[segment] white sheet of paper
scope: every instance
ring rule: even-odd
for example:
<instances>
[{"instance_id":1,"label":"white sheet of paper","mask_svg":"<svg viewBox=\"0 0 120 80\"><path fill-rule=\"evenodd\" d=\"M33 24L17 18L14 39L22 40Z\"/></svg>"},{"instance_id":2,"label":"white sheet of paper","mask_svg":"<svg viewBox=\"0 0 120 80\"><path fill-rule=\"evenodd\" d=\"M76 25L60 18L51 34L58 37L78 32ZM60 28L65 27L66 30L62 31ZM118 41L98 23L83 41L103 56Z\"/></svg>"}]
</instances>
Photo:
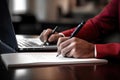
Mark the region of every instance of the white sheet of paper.
<instances>
[{"instance_id":1,"label":"white sheet of paper","mask_svg":"<svg viewBox=\"0 0 120 80\"><path fill-rule=\"evenodd\" d=\"M104 59L89 58L83 59L67 58L64 57L60 55L61 56L56 57L57 53L58 52L42 52L38 53L19 53L3 54L1 55L2 59L6 66L7 67L20 67L33 66L48 65L54 65L69 64L73 64L88 63L107 63L108 61Z\"/></svg>"}]
</instances>

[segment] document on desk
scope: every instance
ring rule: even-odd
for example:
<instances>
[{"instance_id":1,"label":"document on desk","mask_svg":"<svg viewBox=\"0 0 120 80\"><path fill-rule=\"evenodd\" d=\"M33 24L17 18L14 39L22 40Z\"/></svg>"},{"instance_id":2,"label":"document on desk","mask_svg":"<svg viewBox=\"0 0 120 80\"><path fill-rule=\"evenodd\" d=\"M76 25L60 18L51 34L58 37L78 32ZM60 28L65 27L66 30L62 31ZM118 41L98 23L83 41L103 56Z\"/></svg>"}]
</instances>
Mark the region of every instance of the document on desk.
<instances>
[{"instance_id":1,"label":"document on desk","mask_svg":"<svg viewBox=\"0 0 120 80\"><path fill-rule=\"evenodd\" d=\"M61 54L58 58L57 56L56 58L57 52L40 52L38 53L16 53L6 54L2 54L1 57L3 61L7 68L10 67L29 67L38 66L51 65L55 65L70 64L74 64L89 63L107 63L108 61L104 59L89 58L83 59L69 58L63 57Z\"/></svg>"}]
</instances>

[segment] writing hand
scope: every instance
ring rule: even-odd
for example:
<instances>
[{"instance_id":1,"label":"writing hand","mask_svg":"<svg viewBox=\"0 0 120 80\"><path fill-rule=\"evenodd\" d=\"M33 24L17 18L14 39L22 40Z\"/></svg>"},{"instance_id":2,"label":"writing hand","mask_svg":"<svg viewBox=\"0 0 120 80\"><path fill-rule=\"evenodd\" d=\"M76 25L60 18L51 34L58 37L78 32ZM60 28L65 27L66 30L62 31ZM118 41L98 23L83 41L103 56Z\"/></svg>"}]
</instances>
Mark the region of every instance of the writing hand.
<instances>
[{"instance_id":1,"label":"writing hand","mask_svg":"<svg viewBox=\"0 0 120 80\"><path fill-rule=\"evenodd\" d=\"M58 48L58 53L64 56L64 57L68 57L81 58L93 58L94 56L94 44L90 43L86 41L75 37L71 38L67 37L62 37L60 38L59 39L57 44Z\"/></svg>"}]
</instances>

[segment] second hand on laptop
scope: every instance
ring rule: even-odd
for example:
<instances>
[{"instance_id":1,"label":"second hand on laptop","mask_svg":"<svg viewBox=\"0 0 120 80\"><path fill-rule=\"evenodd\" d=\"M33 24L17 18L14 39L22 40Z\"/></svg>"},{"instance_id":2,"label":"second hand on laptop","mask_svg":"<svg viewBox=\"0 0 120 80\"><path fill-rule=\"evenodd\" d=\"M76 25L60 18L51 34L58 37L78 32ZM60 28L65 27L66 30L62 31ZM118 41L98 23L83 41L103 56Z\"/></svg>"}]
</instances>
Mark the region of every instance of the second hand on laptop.
<instances>
[{"instance_id":1,"label":"second hand on laptop","mask_svg":"<svg viewBox=\"0 0 120 80\"><path fill-rule=\"evenodd\" d=\"M57 25L52 31L50 35L47 37L49 38L51 35L55 33L58 27ZM43 43L45 44L42 45L49 45L49 42L47 38L47 41Z\"/></svg>"}]
</instances>

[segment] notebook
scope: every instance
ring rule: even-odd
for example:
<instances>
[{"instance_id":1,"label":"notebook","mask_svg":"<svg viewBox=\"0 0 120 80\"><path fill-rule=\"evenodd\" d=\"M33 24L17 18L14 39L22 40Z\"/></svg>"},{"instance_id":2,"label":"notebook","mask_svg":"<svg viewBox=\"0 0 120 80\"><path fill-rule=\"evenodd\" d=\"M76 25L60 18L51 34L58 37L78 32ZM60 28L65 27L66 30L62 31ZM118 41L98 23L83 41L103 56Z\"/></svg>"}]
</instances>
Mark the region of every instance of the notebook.
<instances>
[{"instance_id":1,"label":"notebook","mask_svg":"<svg viewBox=\"0 0 120 80\"><path fill-rule=\"evenodd\" d=\"M6 53L20 51L37 51L46 50L44 51L49 50L57 50L57 49L56 45L52 45L48 46L43 45L41 41L36 38L32 39L34 38L29 39L31 38L27 39L29 38L22 38L22 39L18 37L18 39L15 35L15 34L11 19L10 14L8 8L7 0L0 0L0 53Z\"/></svg>"},{"instance_id":2,"label":"notebook","mask_svg":"<svg viewBox=\"0 0 120 80\"><path fill-rule=\"evenodd\" d=\"M17 53L6 54L2 54L1 57L6 67L8 68L13 67L11 68L20 67L31 67L40 66L44 66L48 65L46 66L53 65L61 65L65 64L63 65L67 64L65 65L70 64L83 64L88 63L93 64L91 63L96 64L101 64L105 63L104 64L108 62L108 61L104 59L88 58L80 59L72 58L68 58L64 57L61 55L57 57L56 58L57 52L41 52L39 53L21 53L15 54Z\"/></svg>"}]
</instances>

